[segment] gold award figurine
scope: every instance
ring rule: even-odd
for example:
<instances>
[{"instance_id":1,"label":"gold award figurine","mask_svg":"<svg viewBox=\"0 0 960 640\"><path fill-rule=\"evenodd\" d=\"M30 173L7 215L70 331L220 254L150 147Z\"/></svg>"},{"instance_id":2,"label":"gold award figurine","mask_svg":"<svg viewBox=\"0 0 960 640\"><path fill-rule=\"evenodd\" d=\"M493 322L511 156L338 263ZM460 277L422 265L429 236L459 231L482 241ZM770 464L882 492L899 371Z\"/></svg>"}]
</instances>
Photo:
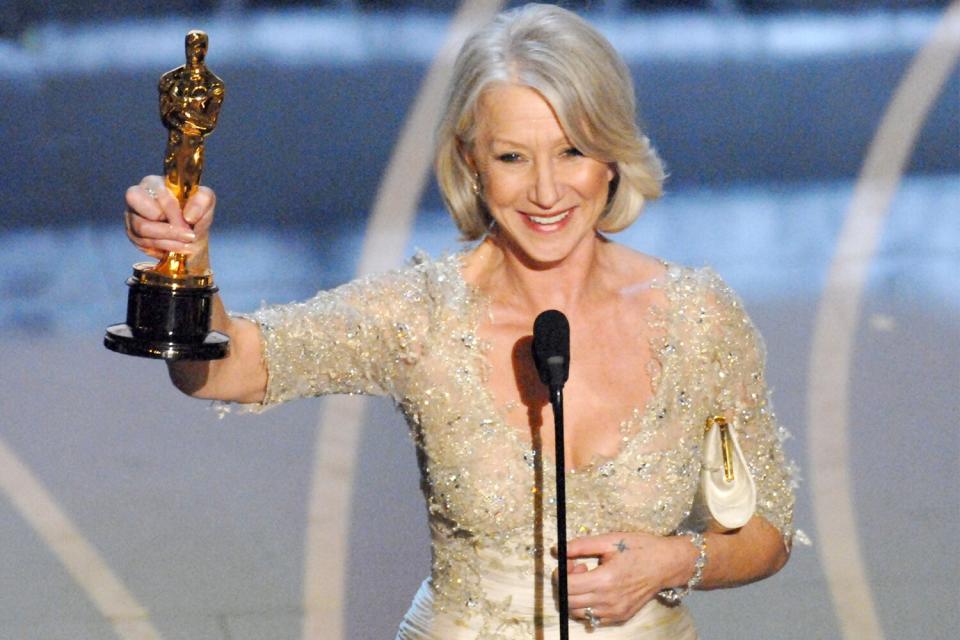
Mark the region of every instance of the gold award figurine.
<instances>
[{"instance_id":1,"label":"gold award figurine","mask_svg":"<svg viewBox=\"0 0 960 640\"><path fill-rule=\"evenodd\" d=\"M212 296L218 289L214 286L212 273L208 270L195 271L190 268L187 254L170 251L158 264L138 263L133 266L133 275L129 280L127 323L110 326L103 342L107 348L124 354L172 360L210 360L224 357L228 353L229 339L224 334L210 330ZM204 157L204 139L214 130L224 95L224 83L204 65L209 40L205 32L192 30L185 37L186 63L162 75L158 86L161 118L168 134L164 163L165 185L182 207L199 186Z\"/></svg>"}]
</instances>

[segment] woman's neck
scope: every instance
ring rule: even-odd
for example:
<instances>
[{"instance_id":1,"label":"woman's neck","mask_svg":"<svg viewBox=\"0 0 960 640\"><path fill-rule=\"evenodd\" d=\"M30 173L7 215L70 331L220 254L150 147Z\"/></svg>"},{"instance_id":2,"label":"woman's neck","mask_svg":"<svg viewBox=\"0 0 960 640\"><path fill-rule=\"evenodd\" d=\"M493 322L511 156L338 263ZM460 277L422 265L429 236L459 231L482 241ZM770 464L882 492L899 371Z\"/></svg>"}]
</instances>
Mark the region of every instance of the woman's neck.
<instances>
[{"instance_id":1,"label":"woman's neck","mask_svg":"<svg viewBox=\"0 0 960 640\"><path fill-rule=\"evenodd\" d=\"M495 304L504 305L524 314L534 314L545 309L553 308L569 313L589 302L602 288L602 263L604 250L609 241L598 235L584 240L563 260L549 264L535 263L500 235L489 235L473 253L468 263L468 279L486 293Z\"/></svg>"}]
</instances>

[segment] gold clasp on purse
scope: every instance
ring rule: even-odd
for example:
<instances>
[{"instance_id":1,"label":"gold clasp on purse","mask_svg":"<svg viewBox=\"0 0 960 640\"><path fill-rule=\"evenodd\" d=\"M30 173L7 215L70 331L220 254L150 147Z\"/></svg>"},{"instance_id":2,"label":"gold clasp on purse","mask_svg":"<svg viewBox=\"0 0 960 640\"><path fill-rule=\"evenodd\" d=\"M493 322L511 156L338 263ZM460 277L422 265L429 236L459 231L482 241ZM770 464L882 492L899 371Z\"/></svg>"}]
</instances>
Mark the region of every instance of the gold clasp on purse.
<instances>
[{"instance_id":1,"label":"gold clasp on purse","mask_svg":"<svg viewBox=\"0 0 960 640\"><path fill-rule=\"evenodd\" d=\"M721 416L711 416L706 421L705 432L709 432L712 427L716 426L719 430L721 445L724 478L726 482L734 482L734 459L733 446L728 424L725 418Z\"/></svg>"}]
</instances>

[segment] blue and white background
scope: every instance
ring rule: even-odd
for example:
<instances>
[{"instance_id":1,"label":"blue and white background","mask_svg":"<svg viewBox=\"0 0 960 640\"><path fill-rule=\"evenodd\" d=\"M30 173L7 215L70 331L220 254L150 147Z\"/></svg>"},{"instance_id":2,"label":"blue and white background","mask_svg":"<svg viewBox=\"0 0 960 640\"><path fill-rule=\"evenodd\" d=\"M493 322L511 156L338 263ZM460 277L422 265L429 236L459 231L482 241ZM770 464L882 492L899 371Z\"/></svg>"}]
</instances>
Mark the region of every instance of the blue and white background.
<instances>
[{"instance_id":1,"label":"blue and white background","mask_svg":"<svg viewBox=\"0 0 960 640\"><path fill-rule=\"evenodd\" d=\"M118 356L101 348L103 328L124 318L129 266L140 257L122 235L123 191L145 174L160 172L165 135L158 117L156 84L161 72L183 63L183 33L197 27L210 33L209 66L225 80L228 92L217 130L208 140L204 181L219 193L213 257L218 285L233 311L301 298L363 273L398 266L418 248L437 255L460 247L429 173L432 129L456 44L502 4L491 0L193 1L0 2L0 640L119 639L170 640L389 639L430 563L414 452L401 421L384 401L336 398L300 401L258 416L218 416L207 404L178 395L158 362ZM642 123L670 168L667 194L616 240L674 261L715 267L740 293L766 339L777 413L795 436L785 444L801 470L796 522L814 544L797 547L787 568L769 580L736 590L698 593L689 598L703 638L948 639L960 636L960 559L955 538L960 527L960 285L960 2L915 0L687 0L566 2L608 35L633 71Z\"/></svg>"}]
</instances>

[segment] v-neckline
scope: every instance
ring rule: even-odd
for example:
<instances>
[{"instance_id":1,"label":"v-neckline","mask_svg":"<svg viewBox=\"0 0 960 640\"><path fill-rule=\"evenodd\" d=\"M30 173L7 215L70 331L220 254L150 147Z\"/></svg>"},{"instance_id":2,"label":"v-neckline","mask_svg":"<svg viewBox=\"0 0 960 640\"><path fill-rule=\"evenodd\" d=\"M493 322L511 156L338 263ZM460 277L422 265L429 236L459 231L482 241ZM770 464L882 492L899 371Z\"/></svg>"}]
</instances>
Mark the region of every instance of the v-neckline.
<instances>
[{"instance_id":1,"label":"v-neckline","mask_svg":"<svg viewBox=\"0 0 960 640\"><path fill-rule=\"evenodd\" d=\"M633 408L624 419L619 421L620 445L613 457L595 453L589 462L574 468L565 468L565 477L585 476L595 474L610 463L614 464L626 455L626 451L637 439L637 424L653 424L662 401L664 375L670 365L669 357L672 352L661 347L669 343L671 328L669 309L674 303L670 286L676 277L673 264L661 260L665 272L648 280L647 286L662 289L667 300L663 306L652 304L646 312L650 323L662 325L662 332L652 334L648 339L652 362L656 362L655 371L650 377L651 392L644 403ZM487 343L479 338L480 319L489 308L490 298L476 286L467 282L463 275L466 253L462 252L454 256L453 270L464 294L470 342L479 346L465 353L466 366L479 391L485 423L503 432L523 460L532 463L536 454L533 441L522 438L523 431L508 421L498 406L492 391L485 382L485 372L492 368L486 356ZM555 476L555 460L541 449L539 454L544 463L545 473Z\"/></svg>"}]
</instances>

